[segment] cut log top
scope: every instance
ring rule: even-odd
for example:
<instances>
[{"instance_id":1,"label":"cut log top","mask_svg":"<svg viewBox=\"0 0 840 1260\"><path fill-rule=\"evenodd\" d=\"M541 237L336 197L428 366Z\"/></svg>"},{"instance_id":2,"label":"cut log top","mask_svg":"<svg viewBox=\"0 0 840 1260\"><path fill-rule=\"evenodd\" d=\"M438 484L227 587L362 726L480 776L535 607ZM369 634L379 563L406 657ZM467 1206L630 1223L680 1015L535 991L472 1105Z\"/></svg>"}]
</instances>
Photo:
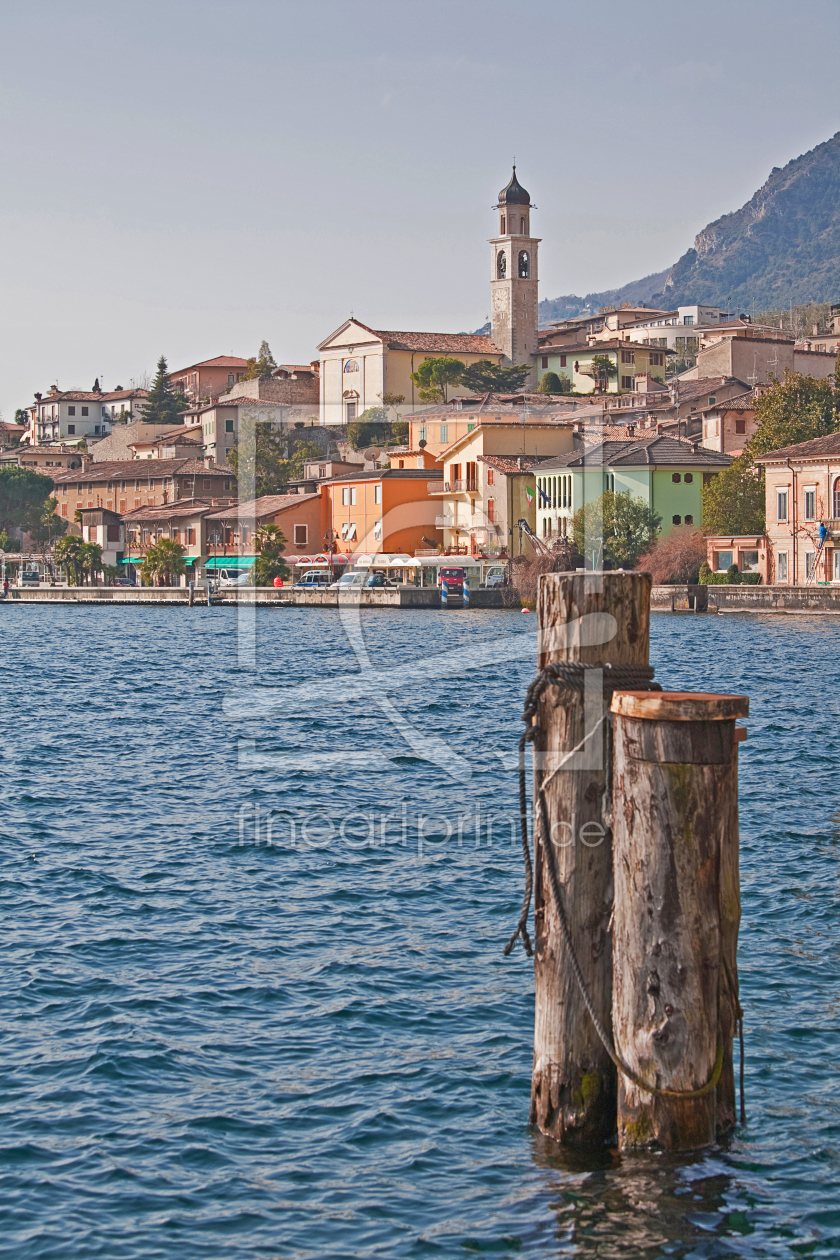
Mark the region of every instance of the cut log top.
<instances>
[{"instance_id":1,"label":"cut log top","mask_svg":"<svg viewBox=\"0 0 840 1260\"><path fill-rule=\"evenodd\" d=\"M707 721L728 721L749 716L749 698L745 696L724 695L711 693L657 692L645 691L623 691L614 693L611 708L613 713L626 717L664 721L702 722Z\"/></svg>"}]
</instances>

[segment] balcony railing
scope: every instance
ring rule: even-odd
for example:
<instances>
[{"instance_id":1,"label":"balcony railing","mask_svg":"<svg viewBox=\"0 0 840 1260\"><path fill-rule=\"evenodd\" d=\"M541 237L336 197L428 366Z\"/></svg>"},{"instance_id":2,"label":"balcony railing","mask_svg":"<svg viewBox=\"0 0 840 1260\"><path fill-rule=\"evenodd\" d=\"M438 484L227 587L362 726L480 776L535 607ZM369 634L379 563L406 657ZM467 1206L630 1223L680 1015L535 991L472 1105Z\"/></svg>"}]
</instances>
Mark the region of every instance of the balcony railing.
<instances>
[{"instance_id":1,"label":"balcony railing","mask_svg":"<svg viewBox=\"0 0 840 1260\"><path fill-rule=\"evenodd\" d=\"M441 529L452 529L456 527L456 523L455 518L447 514L435 516L435 527Z\"/></svg>"},{"instance_id":2,"label":"balcony railing","mask_svg":"<svg viewBox=\"0 0 840 1260\"><path fill-rule=\"evenodd\" d=\"M445 481L437 480L427 482L427 495L438 495L450 493L450 483Z\"/></svg>"}]
</instances>

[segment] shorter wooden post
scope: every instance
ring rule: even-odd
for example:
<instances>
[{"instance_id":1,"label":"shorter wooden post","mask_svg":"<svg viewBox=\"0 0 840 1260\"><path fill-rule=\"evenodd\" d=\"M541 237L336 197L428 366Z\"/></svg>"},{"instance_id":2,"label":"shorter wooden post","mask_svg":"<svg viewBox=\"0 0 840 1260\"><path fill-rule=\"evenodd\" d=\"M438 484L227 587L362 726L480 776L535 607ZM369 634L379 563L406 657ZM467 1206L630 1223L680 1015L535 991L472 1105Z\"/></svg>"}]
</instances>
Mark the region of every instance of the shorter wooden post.
<instances>
[{"instance_id":1,"label":"shorter wooden post","mask_svg":"<svg viewBox=\"0 0 840 1260\"><path fill-rule=\"evenodd\" d=\"M749 712L746 697L680 693L622 692L613 697L614 733L613 845L615 889L613 932L613 1027L616 1053L638 1081L618 1072L618 1146L687 1150L710 1145L716 1137L717 1090L708 1086L719 1081L728 1037L731 1051L731 1022L721 1018L721 957L735 953L730 928L721 911L722 861L724 881L731 881L731 833L737 798L736 718ZM639 1081L673 1093L651 1093Z\"/></svg>"}]
</instances>

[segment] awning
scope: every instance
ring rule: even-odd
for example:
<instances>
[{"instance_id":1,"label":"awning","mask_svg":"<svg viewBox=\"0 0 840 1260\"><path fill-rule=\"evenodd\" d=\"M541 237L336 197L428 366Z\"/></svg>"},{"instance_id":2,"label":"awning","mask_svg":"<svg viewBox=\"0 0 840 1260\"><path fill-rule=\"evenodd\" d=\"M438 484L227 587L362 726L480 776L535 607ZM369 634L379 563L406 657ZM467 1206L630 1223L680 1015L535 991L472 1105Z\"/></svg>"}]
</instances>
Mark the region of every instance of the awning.
<instances>
[{"instance_id":1,"label":"awning","mask_svg":"<svg viewBox=\"0 0 840 1260\"><path fill-rule=\"evenodd\" d=\"M136 555L119 559L117 564L128 565L132 565L138 567L142 565L145 557L142 555ZM199 557L184 557L185 561L188 565L199 562Z\"/></svg>"},{"instance_id":2,"label":"awning","mask_svg":"<svg viewBox=\"0 0 840 1260\"><path fill-rule=\"evenodd\" d=\"M226 557L214 556L203 561L203 568L214 570L223 568L240 569L248 569L254 566L257 556L238 556Z\"/></svg>"}]
</instances>

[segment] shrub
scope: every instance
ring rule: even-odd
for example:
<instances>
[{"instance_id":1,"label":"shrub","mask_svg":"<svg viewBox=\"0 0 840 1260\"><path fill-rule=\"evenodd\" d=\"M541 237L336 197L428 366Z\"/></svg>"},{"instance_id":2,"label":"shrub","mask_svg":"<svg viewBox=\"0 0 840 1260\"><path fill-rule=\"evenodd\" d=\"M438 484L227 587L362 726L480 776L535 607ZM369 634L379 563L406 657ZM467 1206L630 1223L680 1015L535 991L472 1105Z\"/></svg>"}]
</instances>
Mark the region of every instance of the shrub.
<instances>
[{"instance_id":1,"label":"shrub","mask_svg":"<svg viewBox=\"0 0 840 1260\"><path fill-rule=\"evenodd\" d=\"M705 535L698 527L683 526L673 529L665 538L657 537L650 548L639 558L636 568L650 572L654 585L694 583L702 580L700 573L703 566L708 570L706 559L707 549Z\"/></svg>"},{"instance_id":2,"label":"shrub","mask_svg":"<svg viewBox=\"0 0 840 1260\"><path fill-rule=\"evenodd\" d=\"M726 580L727 584L740 584L741 580L741 575L737 565L733 563L733 564L729 566L726 572Z\"/></svg>"}]
</instances>

